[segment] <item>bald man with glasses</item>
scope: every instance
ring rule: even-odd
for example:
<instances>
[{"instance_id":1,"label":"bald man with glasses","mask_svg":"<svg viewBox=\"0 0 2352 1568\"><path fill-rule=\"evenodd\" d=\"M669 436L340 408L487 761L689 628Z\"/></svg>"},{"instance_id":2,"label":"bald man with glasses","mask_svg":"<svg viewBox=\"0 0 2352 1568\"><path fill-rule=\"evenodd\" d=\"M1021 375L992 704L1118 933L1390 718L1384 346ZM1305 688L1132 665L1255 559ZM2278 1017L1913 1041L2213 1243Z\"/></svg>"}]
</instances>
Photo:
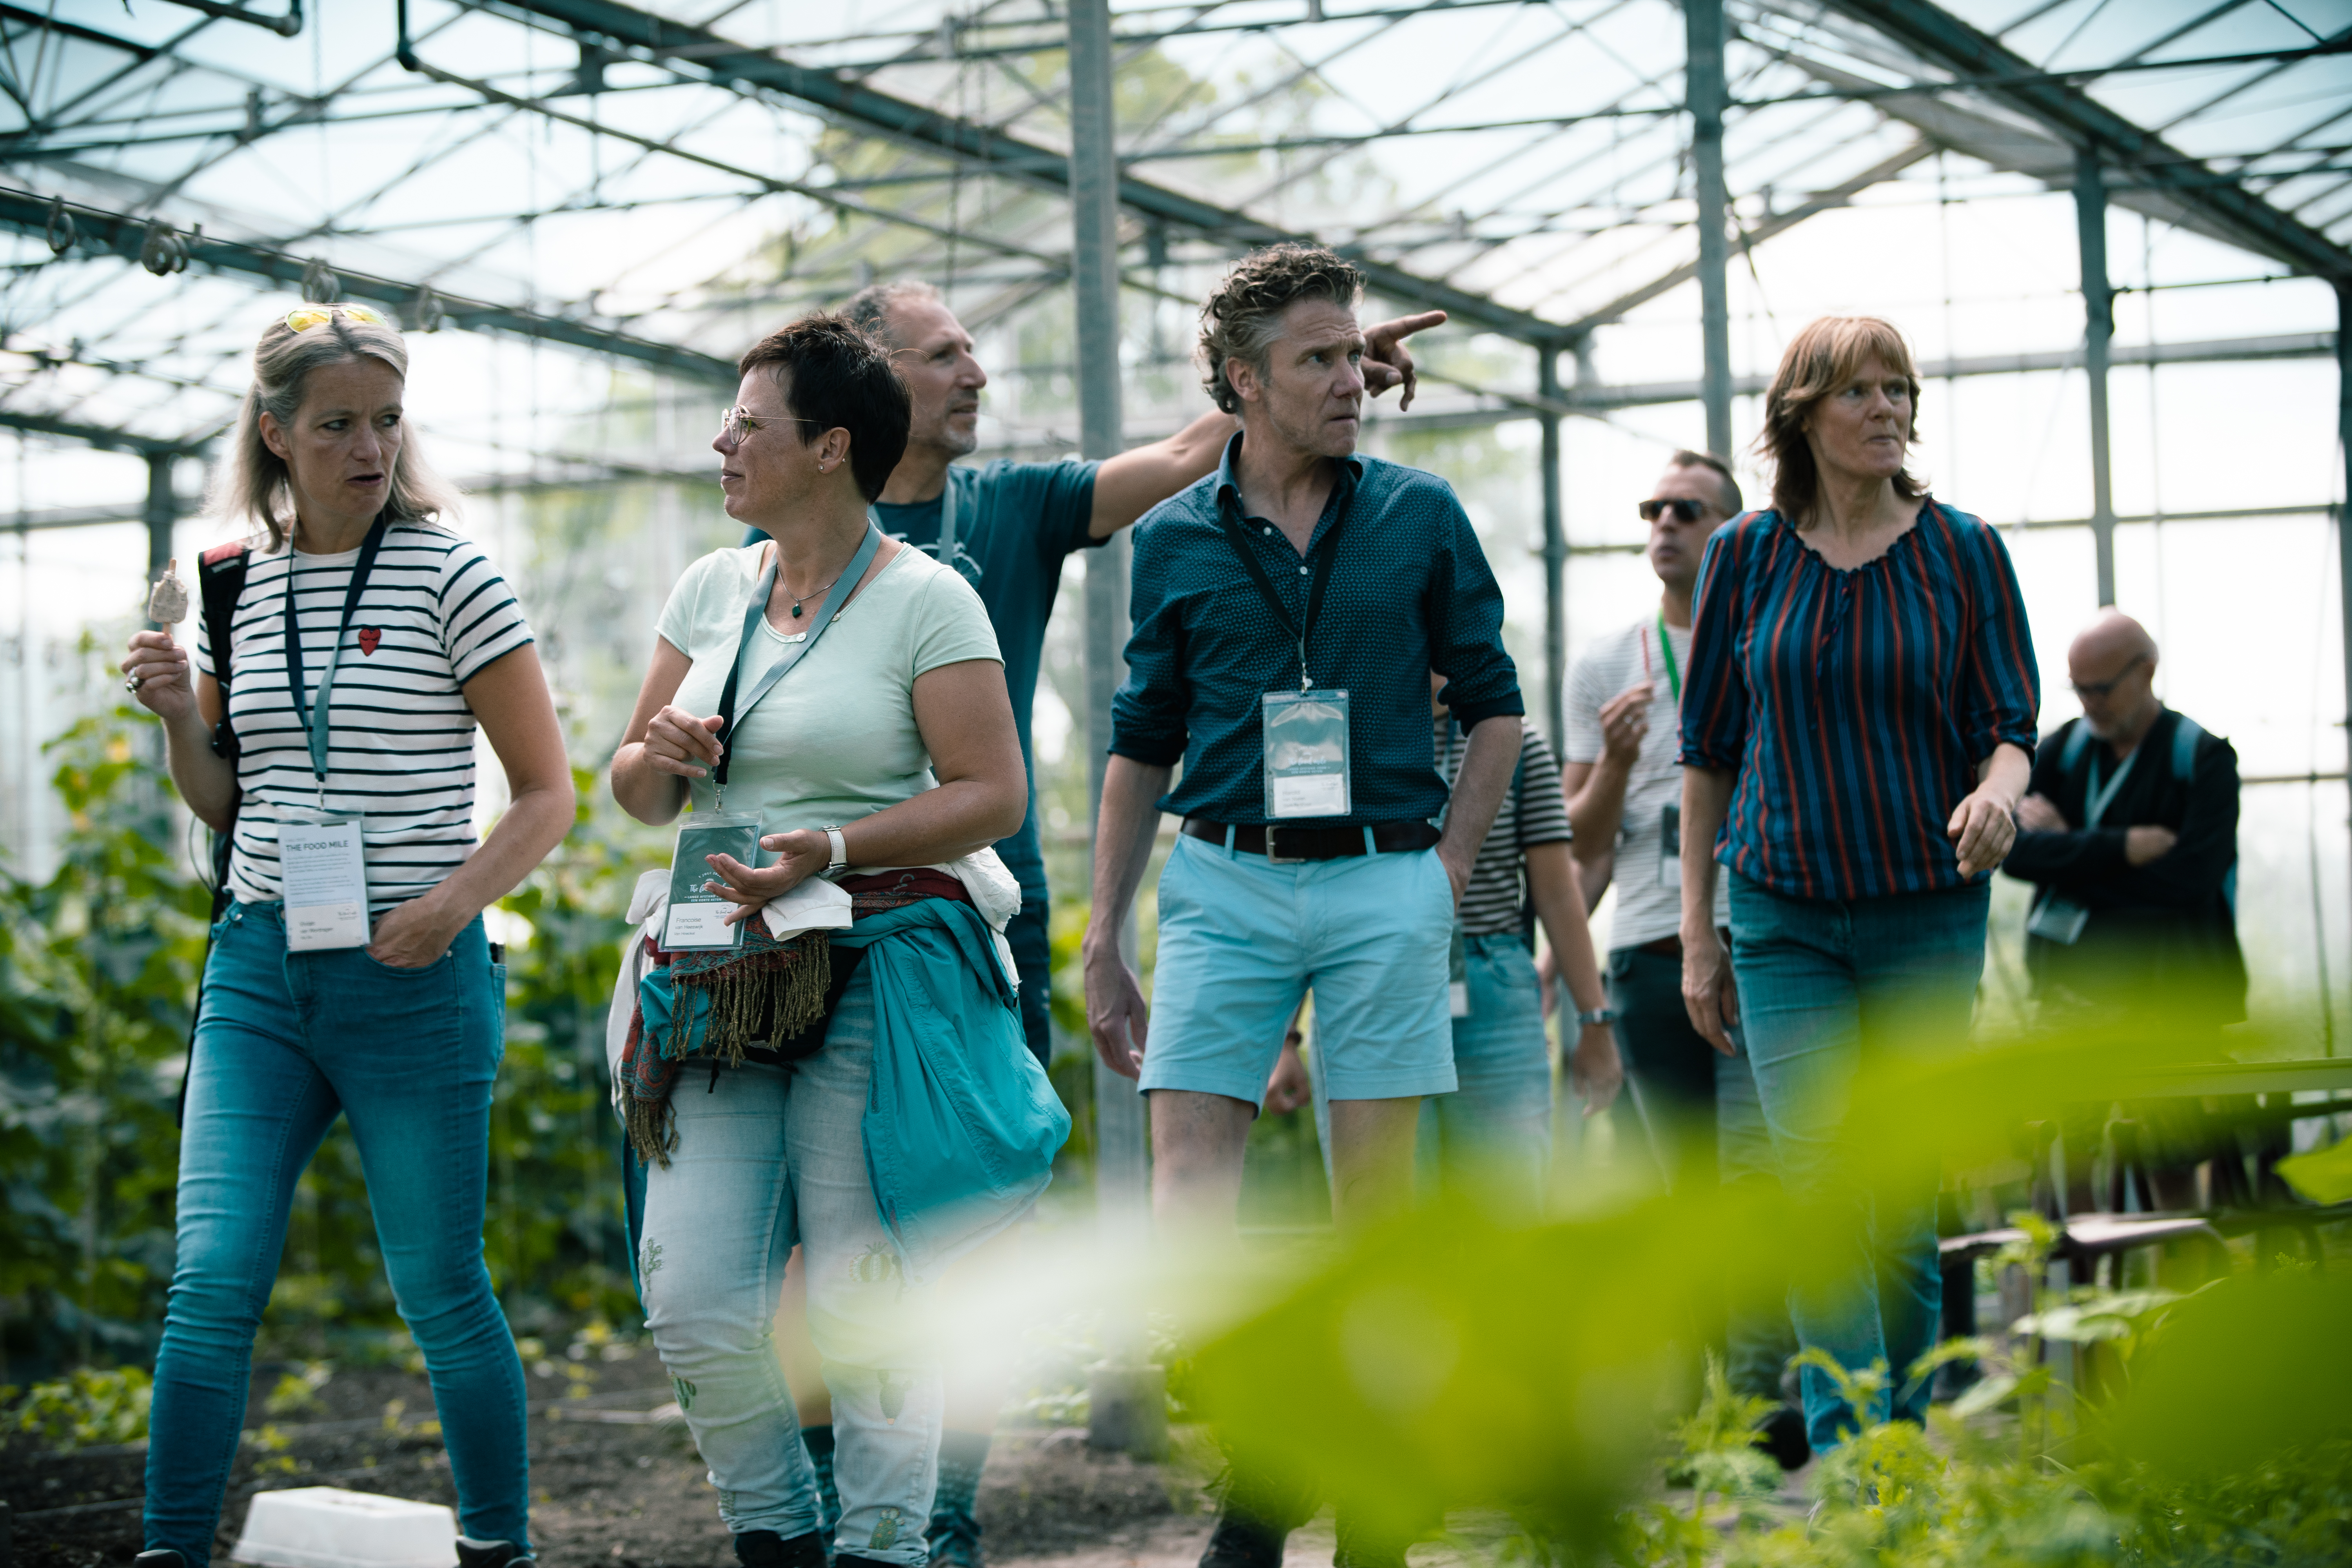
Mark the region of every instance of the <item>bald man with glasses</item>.
<instances>
[{"instance_id":1,"label":"bald man with glasses","mask_svg":"<svg viewBox=\"0 0 2352 1568\"><path fill-rule=\"evenodd\" d=\"M2113 1017L2120 1009L2159 1007L2168 1027L2210 1029L2244 1018L2246 975L2233 918L2240 783L2234 749L2158 698L2158 649L2145 626L2128 616L2109 609L2076 637L2068 653L2070 679L2084 712L2042 742L2018 816L2021 833L2003 870L2037 886L2028 926L2028 965L2045 1021Z\"/></svg>"}]
</instances>

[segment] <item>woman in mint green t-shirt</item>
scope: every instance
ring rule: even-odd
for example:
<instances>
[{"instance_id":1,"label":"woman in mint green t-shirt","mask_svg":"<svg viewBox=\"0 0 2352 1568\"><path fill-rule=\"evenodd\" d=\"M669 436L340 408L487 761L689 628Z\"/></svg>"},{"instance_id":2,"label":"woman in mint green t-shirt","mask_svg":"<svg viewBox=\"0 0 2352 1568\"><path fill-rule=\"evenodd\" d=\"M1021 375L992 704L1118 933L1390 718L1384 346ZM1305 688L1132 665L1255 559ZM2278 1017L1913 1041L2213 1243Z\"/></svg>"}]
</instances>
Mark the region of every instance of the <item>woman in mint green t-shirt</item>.
<instances>
[{"instance_id":1,"label":"woman in mint green t-shirt","mask_svg":"<svg viewBox=\"0 0 2352 1568\"><path fill-rule=\"evenodd\" d=\"M991 910L987 847L1021 826L1027 787L996 640L977 595L952 571L871 531L866 510L904 450L908 395L882 347L840 319L815 315L769 336L742 358L740 393L717 440L727 512L772 542L709 554L687 570L664 610L651 666L611 777L615 799L639 820L665 824L689 808L760 813L759 865L712 855L709 888L732 902L746 936L733 953L653 953L684 999L692 985L712 986L708 1055L676 1061L639 1017L620 1072L633 1140L648 1164L638 1272L648 1321L745 1563L824 1568L818 1491L770 1335L787 1257L803 1247L812 1327L832 1397L840 1506L836 1563L920 1564L936 1468L942 1391L908 1315L921 1305L905 1224L884 1225L872 1170L889 1168L891 1149L868 1150L864 1122L895 1022L877 1011L876 973L940 975L935 954L983 949L1008 910ZM851 895L860 922L906 921L914 900L977 942L932 943L928 971L843 931L772 939L761 910L821 875ZM1038 1073L1008 1006L971 1006L966 971L950 963L948 991L928 1005L961 1017L955 1048L980 1067ZM821 1049L790 1031L827 983ZM1009 976L988 975L980 994L1010 998Z\"/></svg>"}]
</instances>

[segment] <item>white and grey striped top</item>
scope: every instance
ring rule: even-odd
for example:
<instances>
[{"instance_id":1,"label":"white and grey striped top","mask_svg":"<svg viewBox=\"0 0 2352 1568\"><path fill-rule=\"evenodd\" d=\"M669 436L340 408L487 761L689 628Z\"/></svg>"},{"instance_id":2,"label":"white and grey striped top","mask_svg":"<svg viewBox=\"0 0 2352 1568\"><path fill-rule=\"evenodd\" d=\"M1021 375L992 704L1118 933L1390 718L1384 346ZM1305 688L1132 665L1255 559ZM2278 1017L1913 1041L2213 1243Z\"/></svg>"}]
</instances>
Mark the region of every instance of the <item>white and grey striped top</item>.
<instances>
[{"instance_id":1,"label":"white and grey striped top","mask_svg":"<svg viewBox=\"0 0 2352 1568\"><path fill-rule=\"evenodd\" d=\"M488 664L534 639L513 593L477 545L426 524L396 523L389 528L345 639L331 693L327 809L362 816L371 909L378 912L425 893L467 858L475 846L475 720L460 689ZM284 619L291 563L305 680L311 701L336 631L358 550L329 555L254 552L233 619L229 716L242 747L237 777L242 792L231 861L230 889L240 901L270 902L282 897L276 837L280 818L307 819L320 798L305 732L288 691ZM195 666L214 673L209 638L199 619Z\"/></svg>"},{"instance_id":2,"label":"white and grey striped top","mask_svg":"<svg viewBox=\"0 0 2352 1568\"><path fill-rule=\"evenodd\" d=\"M1463 933L1471 937L1521 930L1526 850L1532 846L1572 839L1559 769L1540 731L1531 720L1522 719L1522 749L1516 787L1506 790L1491 828L1475 859L1456 920ZM1434 721L1434 761L1451 791L1466 753L1468 738L1448 717Z\"/></svg>"}]
</instances>

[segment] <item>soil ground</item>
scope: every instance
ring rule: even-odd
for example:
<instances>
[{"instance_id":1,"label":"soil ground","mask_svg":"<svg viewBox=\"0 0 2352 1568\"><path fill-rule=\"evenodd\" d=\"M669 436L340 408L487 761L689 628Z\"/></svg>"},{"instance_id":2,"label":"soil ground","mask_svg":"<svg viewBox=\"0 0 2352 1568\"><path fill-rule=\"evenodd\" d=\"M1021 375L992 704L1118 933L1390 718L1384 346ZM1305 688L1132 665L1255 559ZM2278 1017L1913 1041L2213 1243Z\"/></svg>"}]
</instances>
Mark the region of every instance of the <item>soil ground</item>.
<instances>
[{"instance_id":1,"label":"soil ground","mask_svg":"<svg viewBox=\"0 0 2352 1568\"><path fill-rule=\"evenodd\" d=\"M548 1568L730 1568L735 1561L709 1486L655 1358L646 1354L576 1371L584 1397L566 1397L564 1381L534 1379L530 1434L534 1535ZM1179 1454L1162 1465L1092 1453L1077 1428L1001 1434L984 1476L980 1508L991 1564L1007 1568L1041 1557L1075 1568L1190 1568L1211 1526L1203 1468ZM232 1472L214 1560L226 1562L256 1491L323 1484L455 1506L455 1493L423 1377L390 1371L339 1372L302 1411L270 1420L263 1398L278 1374L257 1373L247 1427ZM14 1568L70 1568L129 1563L139 1549L143 1445L46 1453L16 1437L0 1450L0 1497L13 1510ZM1328 1524L1299 1533L1291 1556L1299 1565L1329 1561Z\"/></svg>"}]
</instances>

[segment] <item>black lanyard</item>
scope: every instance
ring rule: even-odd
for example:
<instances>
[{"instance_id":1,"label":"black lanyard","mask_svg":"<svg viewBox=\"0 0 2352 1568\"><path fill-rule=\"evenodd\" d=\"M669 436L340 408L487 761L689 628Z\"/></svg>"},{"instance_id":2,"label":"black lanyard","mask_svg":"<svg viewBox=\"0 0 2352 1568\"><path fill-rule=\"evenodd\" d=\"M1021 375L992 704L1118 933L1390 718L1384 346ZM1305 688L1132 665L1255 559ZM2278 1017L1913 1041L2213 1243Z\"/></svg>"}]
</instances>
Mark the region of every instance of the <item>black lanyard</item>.
<instances>
[{"instance_id":1,"label":"black lanyard","mask_svg":"<svg viewBox=\"0 0 2352 1568\"><path fill-rule=\"evenodd\" d=\"M1298 647L1302 692L1313 687L1307 662L1308 640L1329 583L1338 537L1344 524L1353 486L1344 472L1336 489L1337 510L1330 526L1307 560L1310 581L1304 625L1297 621L1284 604L1244 527L1234 491L1220 494L1220 517L1237 552L1274 615Z\"/></svg>"},{"instance_id":2,"label":"black lanyard","mask_svg":"<svg viewBox=\"0 0 2352 1568\"><path fill-rule=\"evenodd\" d=\"M871 520L856 552L835 583L803 640L787 646L759 680L742 705L743 717L812 649L845 605L869 567L884 537ZM736 703L742 653L763 616L777 578L781 555L780 548L761 578L743 619L740 634L729 667L718 710L722 724L717 735L721 752L711 777L715 787L722 792L727 784L733 731L739 722Z\"/></svg>"},{"instance_id":3,"label":"black lanyard","mask_svg":"<svg viewBox=\"0 0 2352 1568\"><path fill-rule=\"evenodd\" d=\"M307 698L296 602L296 574L299 556L289 541L284 623L287 672L290 701L305 732L320 793L320 809L324 810L324 786L328 774L331 690L341 650L388 528L388 512L380 512L362 544L348 585L335 639L330 647L320 680L315 725Z\"/></svg>"}]
</instances>

